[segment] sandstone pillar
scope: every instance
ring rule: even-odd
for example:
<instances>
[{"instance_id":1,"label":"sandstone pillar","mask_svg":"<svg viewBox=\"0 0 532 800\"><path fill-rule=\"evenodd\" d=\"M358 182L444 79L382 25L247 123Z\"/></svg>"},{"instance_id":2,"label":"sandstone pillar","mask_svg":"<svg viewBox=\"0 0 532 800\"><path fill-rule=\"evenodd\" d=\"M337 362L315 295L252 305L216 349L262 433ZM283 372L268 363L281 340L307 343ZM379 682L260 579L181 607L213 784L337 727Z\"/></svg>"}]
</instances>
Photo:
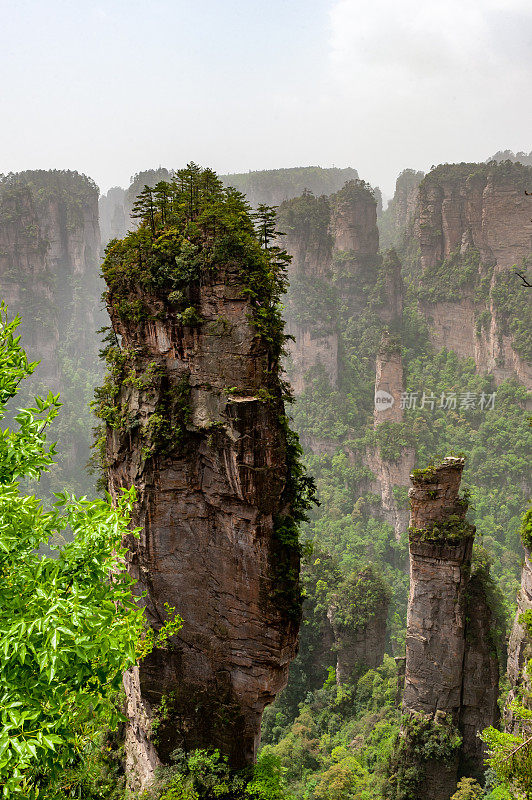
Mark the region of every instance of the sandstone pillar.
<instances>
[{"instance_id":1,"label":"sandstone pillar","mask_svg":"<svg viewBox=\"0 0 532 800\"><path fill-rule=\"evenodd\" d=\"M146 788L154 776L155 766L168 762L174 749L217 748L239 769L255 760L263 711L287 682L288 666L296 651L300 615L299 548L293 506L301 490L293 471L298 448L286 425L279 362L283 327L277 313L276 285L270 284L269 252L260 248L244 205L220 188L211 176L189 171L179 180L192 186L188 195L176 184L165 184L160 207L169 215L170 202L177 209L175 222L168 224L162 212L154 219L149 212L137 231L131 233L108 253L103 269L108 284L107 303L121 347L112 353L104 410L107 426L106 462L111 494L135 484L139 498L134 522L141 528L140 538L131 540L127 568L145 592L148 620L156 630L166 618L165 603L176 609L185 624L164 648L157 648L125 678L128 722L126 739L127 770L131 789ZM183 219L190 197L201 205L196 212L190 199L191 220ZM214 207L220 219L215 235L211 216ZM203 195L208 199L204 218L201 214Z\"/></svg>"}]
</instances>

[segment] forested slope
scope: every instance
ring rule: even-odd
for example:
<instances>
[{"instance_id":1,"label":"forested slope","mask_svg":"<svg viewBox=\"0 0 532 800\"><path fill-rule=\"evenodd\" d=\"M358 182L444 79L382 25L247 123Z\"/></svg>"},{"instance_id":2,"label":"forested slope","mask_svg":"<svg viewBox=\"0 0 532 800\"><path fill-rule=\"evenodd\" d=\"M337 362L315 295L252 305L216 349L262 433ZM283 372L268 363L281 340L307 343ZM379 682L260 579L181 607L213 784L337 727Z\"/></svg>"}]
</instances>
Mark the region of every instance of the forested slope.
<instances>
[{"instance_id":1,"label":"forested slope","mask_svg":"<svg viewBox=\"0 0 532 800\"><path fill-rule=\"evenodd\" d=\"M287 371L298 393L292 417L304 444L309 471L316 477L321 504L304 532L315 548L305 568L307 597L300 651L285 692L266 713L263 739L282 758L292 790L301 798L382 797L386 763L400 715L396 703L396 673L402 669L408 581L406 523L408 475L413 467L424 468L440 455L465 454L463 485L471 502L470 516L478 529L472 572L484 578L500 632L506 629L513 612L523 552L517 531L531 491L529 466L532 441L528 418L530 304L512 265L526 269L531 250L530 207L523 189L532 183L529 169L520 164L443 165L426 176L409 171L400 178L386 237L395 241L398 250L380 254L372 243L377 208L369 186L357 182L334 196L318 198L309 193L281 205L278 224L294 257L286 305L289 328L296 340L291 346ZM366 676L357 680L364 667L364 657L348 682L326 670L338 666L344 642L331 622L336 607L350 608L353 596L364 611L350 620L351 631L375 641L374 617L383 593L390 595L384 664L376 669L365 657ZM375 409L375 389L391 394L395 402L385 414ZM366 572L369 564L378 573L380 589ZM498 637L501 661L504 673L503 635Z\"/></svg>"}]
</instances>

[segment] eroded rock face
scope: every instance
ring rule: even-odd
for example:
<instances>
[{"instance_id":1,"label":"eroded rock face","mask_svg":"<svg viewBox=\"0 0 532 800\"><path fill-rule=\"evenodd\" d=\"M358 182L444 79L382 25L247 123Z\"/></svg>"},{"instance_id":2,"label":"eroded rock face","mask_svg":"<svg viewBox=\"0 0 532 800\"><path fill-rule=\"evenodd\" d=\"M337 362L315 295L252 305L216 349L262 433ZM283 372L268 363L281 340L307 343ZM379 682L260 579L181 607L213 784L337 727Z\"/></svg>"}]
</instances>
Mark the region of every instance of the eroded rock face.
<instances>
[{"instance_id":1,"label":"eroded rock face","mask_svg":"<svg viewBox=\"0 0 532 800\"><path fill-rule=\"evenodd\" d=\"M289 511L291 499L284 494L287 486L287 443L280 383L268 344L253 327L250 301L243 292L240 263L212 270L189 291L200 322L185 326L175 308L154 295L144 294L142 318L120 316L112 290L107 297L113 325L120 338L126 373L138 377L121 383L117 400L125 423L107 431L107 456L110 491L114 497L122 486L136 485L139 497L134 523L141 528L140 539L131 541L127 567L146 596L148 620L157 629L167 617L165 603L178 610L185 624L167 649L156 649L124 680L128 699L127 767L131 788L143 788L151 782L156 764L167 762L174 748L218 747L236 768L252 762L256 755L263 709L286 684L289 663L296 653L299 622L298 548L285 542L276 534L275 519ZM156 709L161 717L154 736L153 721Z\"/></svg>"},{"instance_id":2,"label":"eroded rock face","mask_svg":"<svg viewBox=\"0 0 532 800\"><path fill-rule=\"evenodd\" d=\"M19 401L33 405L35 394L61 393L64 404L61 414L62 422L53 429L52 438L57 441L58 469L42 477L43 492L61 491L66 483L78 495L94 493L94 480L86 471L92 440L93 419L89 407L94 382L99 379L103 371L98 355L102 341L97 332L106 322L107 316L100 307L100 298L103 287L99 266L100 240L98 220L98 189L90 179L76 172L53 170L35 170L0 177L0 298L7 303L9 318L22 317L19 332L30 361L40 361L39 366L24 384Z\"/></svg>"},{"instance_id":3,"label":"eroded rock face","mask_svg":"<svg viewBox=\"0 0 532 800\"><path fill-rule=\"evenodd\" d=\"M336 608L333 604L328 611L328 617L334 633L334 642L337 655L336 675L338 686L346 683L369 669L375 669L382 664L385 649L386 631L386 624L388 605L384 604L362 627L349 629L338 624L336 616Z\"/></svg>"},{"instance_id":4,"label":"eroded rock face","mask_svg":"<svg viewBox=\"0 0 532 800\"><path fill-rule=\"evenodd\" d=\"M378 259L378 231L376 225L376 201L366 184L360 181L351 181L337 193L329 197L315 197L309 192L282 204L279 211L279 228L284 234L282 244L293 257L289 270L290 286L286 300L287 331L295 339L288 344L288 374L296 396L303 392L306 384L305 375L314 367L322 367L331 386L336 387L338 380L338 315L339 295L349 307L360 308L365 302L360 286L361 276L374 278ZM398 315L397 304L401 305L400 276L400 264L395 256L395 261L386 272L385 300L381 310L386 317Z\"/></svg>"},{"instance_id":5,"label":"eroded rock face","mask_svg":"<svg viewBox=\"0 0 532 800\"><path fill-rule=\"evenodd\" d=\"M404 231L413 218L416 210L418 191L418 187L424 176L423 172L417 171L410 169L406 169L397 178L394 196L392 202L394 226L397 233Z\"/></svg>"},{"instance_id":6,"label":"eroded rock face","mask_svg":"<svg viewBox=\"0 0 532 800\"><path fill-rule=\"evenodd\" d=\"M466 594L473 543L474 529L466 529L453 540L443 528L453 514L463 522L468 505L460 501L458 495L464 459L446 459L441 466L429 470L419 478L413 478L413 486L409 492L411 509L410 558L410 588L407 618L407 631L406 670L404 700L404 709L434 715L438 710L450 714L454 722L458 722L461 705L465 635ZM439 525L442 531L441 535L433 535L432 531Z\"/></svg>"},{"instance_id":7,"label":"eroded rock face","mask_svg":"<svg viewBox=\"0 0 532 800\"><path fill-rule=\"evenodd\" d=\"M312 367L321 366L324 370L331 386L336 386L338 378L338 335L335 322L326 295L332 280L332 238L329 230L330 222L330 203L327 197L315 197L307 192L300 197L284 203L280 206L278 227L284 234L282 244L292 256L289 272L290 286L286 300L287 333L294 338L287 343L289 358L287 368L293 391L297 396L305 390L305 376Z\"/></svg>"},{"instance_id":8,"label":"eroded rock face","mask_svg":"<svg viewBox=\"0 0 532 800\"><path fill-rule=\"evenodd\" d=\"M396 540L400 538L407 529L410 513L396 497L394 493L394 487L402 487L406 488L409 484L409 477L415 464L415 452L413 448L406 448L402 449L398 459L394 461L387 460L383 457L378 448L374 449L367 447L364 456L364 462L372 472L376 480L370 484L370 490L378 492L382 500L382 517L393 527Z\"/></svg>"},{"instance_id":9,"label":"eroded rock face","mask_svg":"<svg viewBox=\"0 0 532 800\"><path fill-rule=\"evenodd\" d=\"M403 410L401 406L401 397L404 390L401 344L385 334L382 339L376 362L374 425L376 427L386 421L401 423L403 418Z\"/></svg>"},{"instance_id":10,"label":"eroded rock face","mask_svg":"<svg viewBox=\"0 0 532 800\"><path fill-rule=\"evenodd\" d=\"M367 447L364 462L375 476L376 487L382 499L383 518L393 527L397 541L408 527L409 511L397 498L393 492L396 487L408 487L410 483L410 476L415 463L415 451L412 447L402 448L398 457L394 461L385 458L379 447L373 448ZM384 332L376 361L374 428L386 422L403 423L403 410L401 406L402 394L404 390L402 357L400 340Z\"/></svg>"}]
</instances>

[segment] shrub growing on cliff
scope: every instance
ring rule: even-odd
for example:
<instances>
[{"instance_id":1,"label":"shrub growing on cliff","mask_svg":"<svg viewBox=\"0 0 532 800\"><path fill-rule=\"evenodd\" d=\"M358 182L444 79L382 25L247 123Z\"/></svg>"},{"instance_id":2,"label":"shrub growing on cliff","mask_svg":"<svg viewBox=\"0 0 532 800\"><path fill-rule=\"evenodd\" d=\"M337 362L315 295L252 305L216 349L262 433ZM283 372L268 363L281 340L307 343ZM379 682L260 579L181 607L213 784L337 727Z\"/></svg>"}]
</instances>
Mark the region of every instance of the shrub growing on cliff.
<instances>
[{"instance_id":1,"label":"shrub growing on cliff","mask_svg":"<svg viewBox=\"0 0 532 800\"><path fill-rule=\"evenodd\" d=\"M120 569L124 554L120 540L127 533L133 492L124 492L114 508L103 500L92 502L63 493L57 496L53 508L46 511L38 498L21 494L18 483L25 478L40 478L53 463L54 447L47 447L45 429L59 412L59 397L50 393L46 399L35 398L35 407L19 410L14 419L14 426L0 431L0 684L0 789L4 797L42 797L53 777L81 759L91 735L90 727L95 718L114 726L119 720L113 701L124 673L151 644L150 637L139 645L145 617L132 594L132 580ZM4 306L0 304L0 420L5 418L6 404L17 395L19 385L34 369L15 335L19 320L8 323ZM41 555L38 549L47 546L58 549L53 540L64 540L63 533L68 530L76 537L53 557Z\"/></svg>"}]
</instances>

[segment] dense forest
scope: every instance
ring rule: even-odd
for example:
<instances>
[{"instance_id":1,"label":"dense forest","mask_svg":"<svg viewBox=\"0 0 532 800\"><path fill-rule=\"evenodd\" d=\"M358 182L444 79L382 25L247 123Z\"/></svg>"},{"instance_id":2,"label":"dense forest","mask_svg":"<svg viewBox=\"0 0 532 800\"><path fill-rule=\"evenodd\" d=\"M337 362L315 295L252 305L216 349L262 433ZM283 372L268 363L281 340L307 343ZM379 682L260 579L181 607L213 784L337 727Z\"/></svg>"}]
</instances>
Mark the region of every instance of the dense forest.
<instances>
[{"instance_id":1,"label":"dense forest","mask_svg":"<svg viewBox=\"0 0 532 800\"><path fill-rule=\"evenodd\" d=\"M453 800L529 798L531 747L516 750L528 742L528 682L512 683L513 706L506 706L508 637L516 614L524 547L530 547L530 403L532 347L532 305L515 271L526 273L532 263L529 190L532 185L530 157L501 151L486 163L439 165L426 174L406 169L398 178L395 196L382 213L380 195L352 169L300 168L218 177L193 165L175 172L161 168L137 174L127 191L114 189L99 200L110 328L102 309L97 187L78 173L36 171L5 176L0 183L0 293L10 313L22 316L22 342L30 358L43 360L17 394L17 407L26 406L35 393L61 392L62 409L51 414L48 440L58 440L58 467L42 455L36 429L37 465L13 470L30 487L42 472L41 492L47 500L59 487L94 498L97 494L95 469L104 469L98 486L134 467L148 506L157 490L145 475L177 474L177 456L186 464L194 447L207 463L238 461L231 448L247 423L243 404L253 401L255 418L271 433L278 423L293 485L283 513L277 511L275 557L292 570L277 574L278 601L293 623L302 602L299 652L290 665L287 685L264 711L258 764L235 772L220 746L173 747L151 788L138 796L168 800L220 797L271 800L418 800L419 776L435 764L450 764L460 748L465 731L448 725L408 727L402 710L409 587L409 487L434 478L435 465L447 456L465 460L461 485L468 516L464 537L476 526L466 602L487 604L492 688L505 718L508 733L502 733L495 709L480 730L492 755L487 771L459 763ZM58 726L43 769L31 778L35 798L124 798L123 736L110 709L119 696L102 690L102 713L95 724L69 716L73 732L58 772L49 753L68 736ZM140 658L156 669L159 644L136 653L132 640L143 626L134 600L135 630L109 633L109 647L121 646L130 658L114 665L112 688L118 690L117 674ZM236 344L242 350L248 323L256 336L249 352L268 366L241 372L230 360L220 380L215 371ZM160 699L150 727L163 751L173 712L169 692ZM107 541L94 573L99 581L117 541L113 518L106 515ZM80 538L80 553L63 549L65 587L72 562L88 563L90 543ZM25 553L48 543L56 522L49 519L39 537L28 540ZM180 630L181 620L170 615L162 629L160 649ZM22 363L9 330L3 339L9 365ZM259 465L246 462L246 492L270 455ZM87 468L95 421L90 404L100 419L90 474ZM69 540L77 512L72 505L61 535ZM78 653L84 671L104 656ZM151 512L141 521L132 515L145 531L157 522ZM90 596L90 603L116 603L116 596ZM520 606L525 638L532 611ZM224 300L231 312L213 310L227 284ZM244 385L248 374L264 375L263 383ZM104 364L96 358L100 348L109 372L101 389ZM300 594L293 568L301 555ZM14 409L7 405L5 421L15 426ZM277 377L281 355L288 383ZM165 614L148 618L157 631ZM89 514L112 514L96 504ZM227 619L220 640L231 639ZM388 402L384 411L375 404L380 395ZM243 299L250 305L239 323ZM421 764L415 777L406 767ZM19 390L8 389L5 403Z\"/></svg>"}]
</instances>

